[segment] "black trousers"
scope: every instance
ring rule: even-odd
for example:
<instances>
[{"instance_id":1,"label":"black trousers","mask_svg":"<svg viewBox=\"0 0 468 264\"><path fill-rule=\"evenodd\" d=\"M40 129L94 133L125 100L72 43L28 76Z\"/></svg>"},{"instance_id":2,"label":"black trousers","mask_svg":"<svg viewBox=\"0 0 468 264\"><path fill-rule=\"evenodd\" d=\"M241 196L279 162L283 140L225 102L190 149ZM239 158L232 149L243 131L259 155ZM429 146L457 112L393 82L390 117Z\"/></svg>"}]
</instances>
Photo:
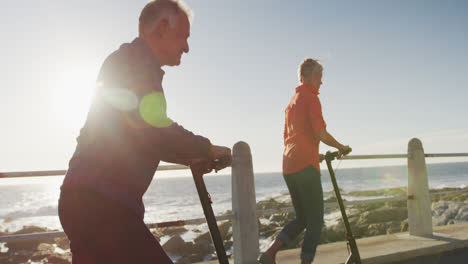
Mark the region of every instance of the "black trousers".
<instances>
[{"instance_id":1,"label":"black trousers","mask_svg":"<svg viewBox=\"0 0 468 264\"><path fill-rule=\"evenodd\" d=\"M136 263L141 264L173 264L171 260L147 227L142 219L132 211L118 203L94 191L82 188L76 189L62 190L59 201L59 215L62 226L70 241L72 256L72 264L103 264L107 263L118 264Z\"/></svg>"}]
</instances>

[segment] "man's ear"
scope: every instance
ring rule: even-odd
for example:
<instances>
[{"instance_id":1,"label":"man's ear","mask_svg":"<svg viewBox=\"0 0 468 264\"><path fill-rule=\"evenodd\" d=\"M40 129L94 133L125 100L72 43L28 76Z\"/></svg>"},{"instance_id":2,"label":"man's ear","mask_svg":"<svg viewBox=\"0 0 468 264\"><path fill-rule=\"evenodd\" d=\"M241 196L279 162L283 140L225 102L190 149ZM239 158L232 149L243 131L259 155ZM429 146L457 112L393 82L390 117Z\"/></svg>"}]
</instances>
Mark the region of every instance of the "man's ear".
<instances>
[{"instance_id":1,"label":"man's ear","mask_svg":"<svg viewBox=\"0 0 468 264\"><path fill-rule=\"evenodd\" d=\"M170 26L169 22L167 18L163 18L158 24L155 31L161 39L164 39L166 36Z\"/></svg>"}]
</instances>

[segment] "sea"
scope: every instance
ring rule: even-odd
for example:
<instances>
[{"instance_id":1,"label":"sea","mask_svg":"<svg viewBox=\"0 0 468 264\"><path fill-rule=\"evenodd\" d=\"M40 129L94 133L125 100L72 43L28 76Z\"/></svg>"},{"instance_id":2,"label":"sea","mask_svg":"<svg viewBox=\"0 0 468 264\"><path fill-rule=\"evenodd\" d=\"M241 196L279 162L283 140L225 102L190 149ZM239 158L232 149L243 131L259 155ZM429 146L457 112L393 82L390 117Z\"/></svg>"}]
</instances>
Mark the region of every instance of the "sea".
<instances>
[{"instance_id":1,"label":"sea","mask_svg":"<svg viewBox=\"0 0 468 264\"><path fill-rule=\"evenodd\" d=\"M28 224L53 229L62 230L58 217L57 208L60 188L64 176L48 176L44 177L6 178L0 180L0 232L13 232L21 229ZM181 176L167 177L158 177L158 171L143 199L146 207L145 222L152 223L199 218L204 217L193 179L188 170L180 171ZM386 167L348 168L339 168L336 172L336 177L340 188L345 199L350 200L377 198L375 197L353 197L345 194L350 191L373 190L407 186L407 166L387 166ZM468 183L468 162L459 162L455 163L449 163L427 164L430 189L438 189L449 187L465 188ZM213 202L212 206L215 214L219 215L231 209L231 175L221 175L208 175L204 177L207 188ZM281 172L272 172L268 173L255 173L256 202L269 199L283 199L288 196L288 191ZM328 172L322 169L322 184L326 198L331 195L333 189Z\"/></svg>"}]
</instances>

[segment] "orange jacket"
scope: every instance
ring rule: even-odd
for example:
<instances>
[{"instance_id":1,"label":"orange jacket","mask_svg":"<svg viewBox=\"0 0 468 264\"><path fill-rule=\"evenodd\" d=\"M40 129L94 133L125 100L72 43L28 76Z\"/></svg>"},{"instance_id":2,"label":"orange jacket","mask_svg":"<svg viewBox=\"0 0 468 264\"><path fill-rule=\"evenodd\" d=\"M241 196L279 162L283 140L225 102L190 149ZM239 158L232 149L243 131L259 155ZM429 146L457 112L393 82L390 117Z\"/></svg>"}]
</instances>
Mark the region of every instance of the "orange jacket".
<instances>
[{"instance_id":1,"label":"orange jacket","mask_svg":"<svg viewBox=\"0 0 468 264\"><path fill-rule=\"evenodd\" d=\"M320 173L319 156L319 146L320 140L317 135L319 131L326 128L326 124L323 118L320 101L318 97L318 93L312 86L302 85L296 88L296 91L285 110L285 120L284 139L285 149L283 155L283 173L284 175L298 172L312 164Z\"/></svg>"}]
</instances>

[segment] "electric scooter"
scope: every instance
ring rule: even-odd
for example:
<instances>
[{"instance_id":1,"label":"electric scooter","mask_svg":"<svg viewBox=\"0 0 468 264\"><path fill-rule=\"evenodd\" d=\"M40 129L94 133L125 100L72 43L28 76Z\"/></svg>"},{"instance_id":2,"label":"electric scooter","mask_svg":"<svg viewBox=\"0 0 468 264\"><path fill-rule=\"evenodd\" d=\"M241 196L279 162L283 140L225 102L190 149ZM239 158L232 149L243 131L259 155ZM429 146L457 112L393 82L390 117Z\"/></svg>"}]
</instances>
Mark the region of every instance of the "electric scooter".
<instances>
[{"instance_id":1,"label":"electric scooter","mask_svg":"<svg viewBox=\"0 0 468 264\"><path fill-rule=\"evenodd\" d=\"M223 243L217 223L211 204L212 203L211 198L207 190L203 179L203 175L209 172L213 169L217 167L216 164L226 164L227 161L225 159L221 159L213 162L202 162L190 165L193 177L204 213L215 248L218 259L220 264L229 264L228 260Z\"/></svg>"},{"instance_id":2,"label":"electric scooter","mask_svg":"<svg viewBox=\"0 0 468 264\"><path fill-rule=\"evenodd\" d=\"M347 244L350 254L345 263L345 264L349 264L353 263L357 264L361 264L361 260L356 242L353 236L352 232L341 196L339 189L332 166L331 161L338 157L338 152L332 152L328 151L325 156L325 158L333 186L340 209L346 230L346 234ZM351 150L347 151L349 152L343 154L347 155Z\"/></svg>"}]
</instances>

